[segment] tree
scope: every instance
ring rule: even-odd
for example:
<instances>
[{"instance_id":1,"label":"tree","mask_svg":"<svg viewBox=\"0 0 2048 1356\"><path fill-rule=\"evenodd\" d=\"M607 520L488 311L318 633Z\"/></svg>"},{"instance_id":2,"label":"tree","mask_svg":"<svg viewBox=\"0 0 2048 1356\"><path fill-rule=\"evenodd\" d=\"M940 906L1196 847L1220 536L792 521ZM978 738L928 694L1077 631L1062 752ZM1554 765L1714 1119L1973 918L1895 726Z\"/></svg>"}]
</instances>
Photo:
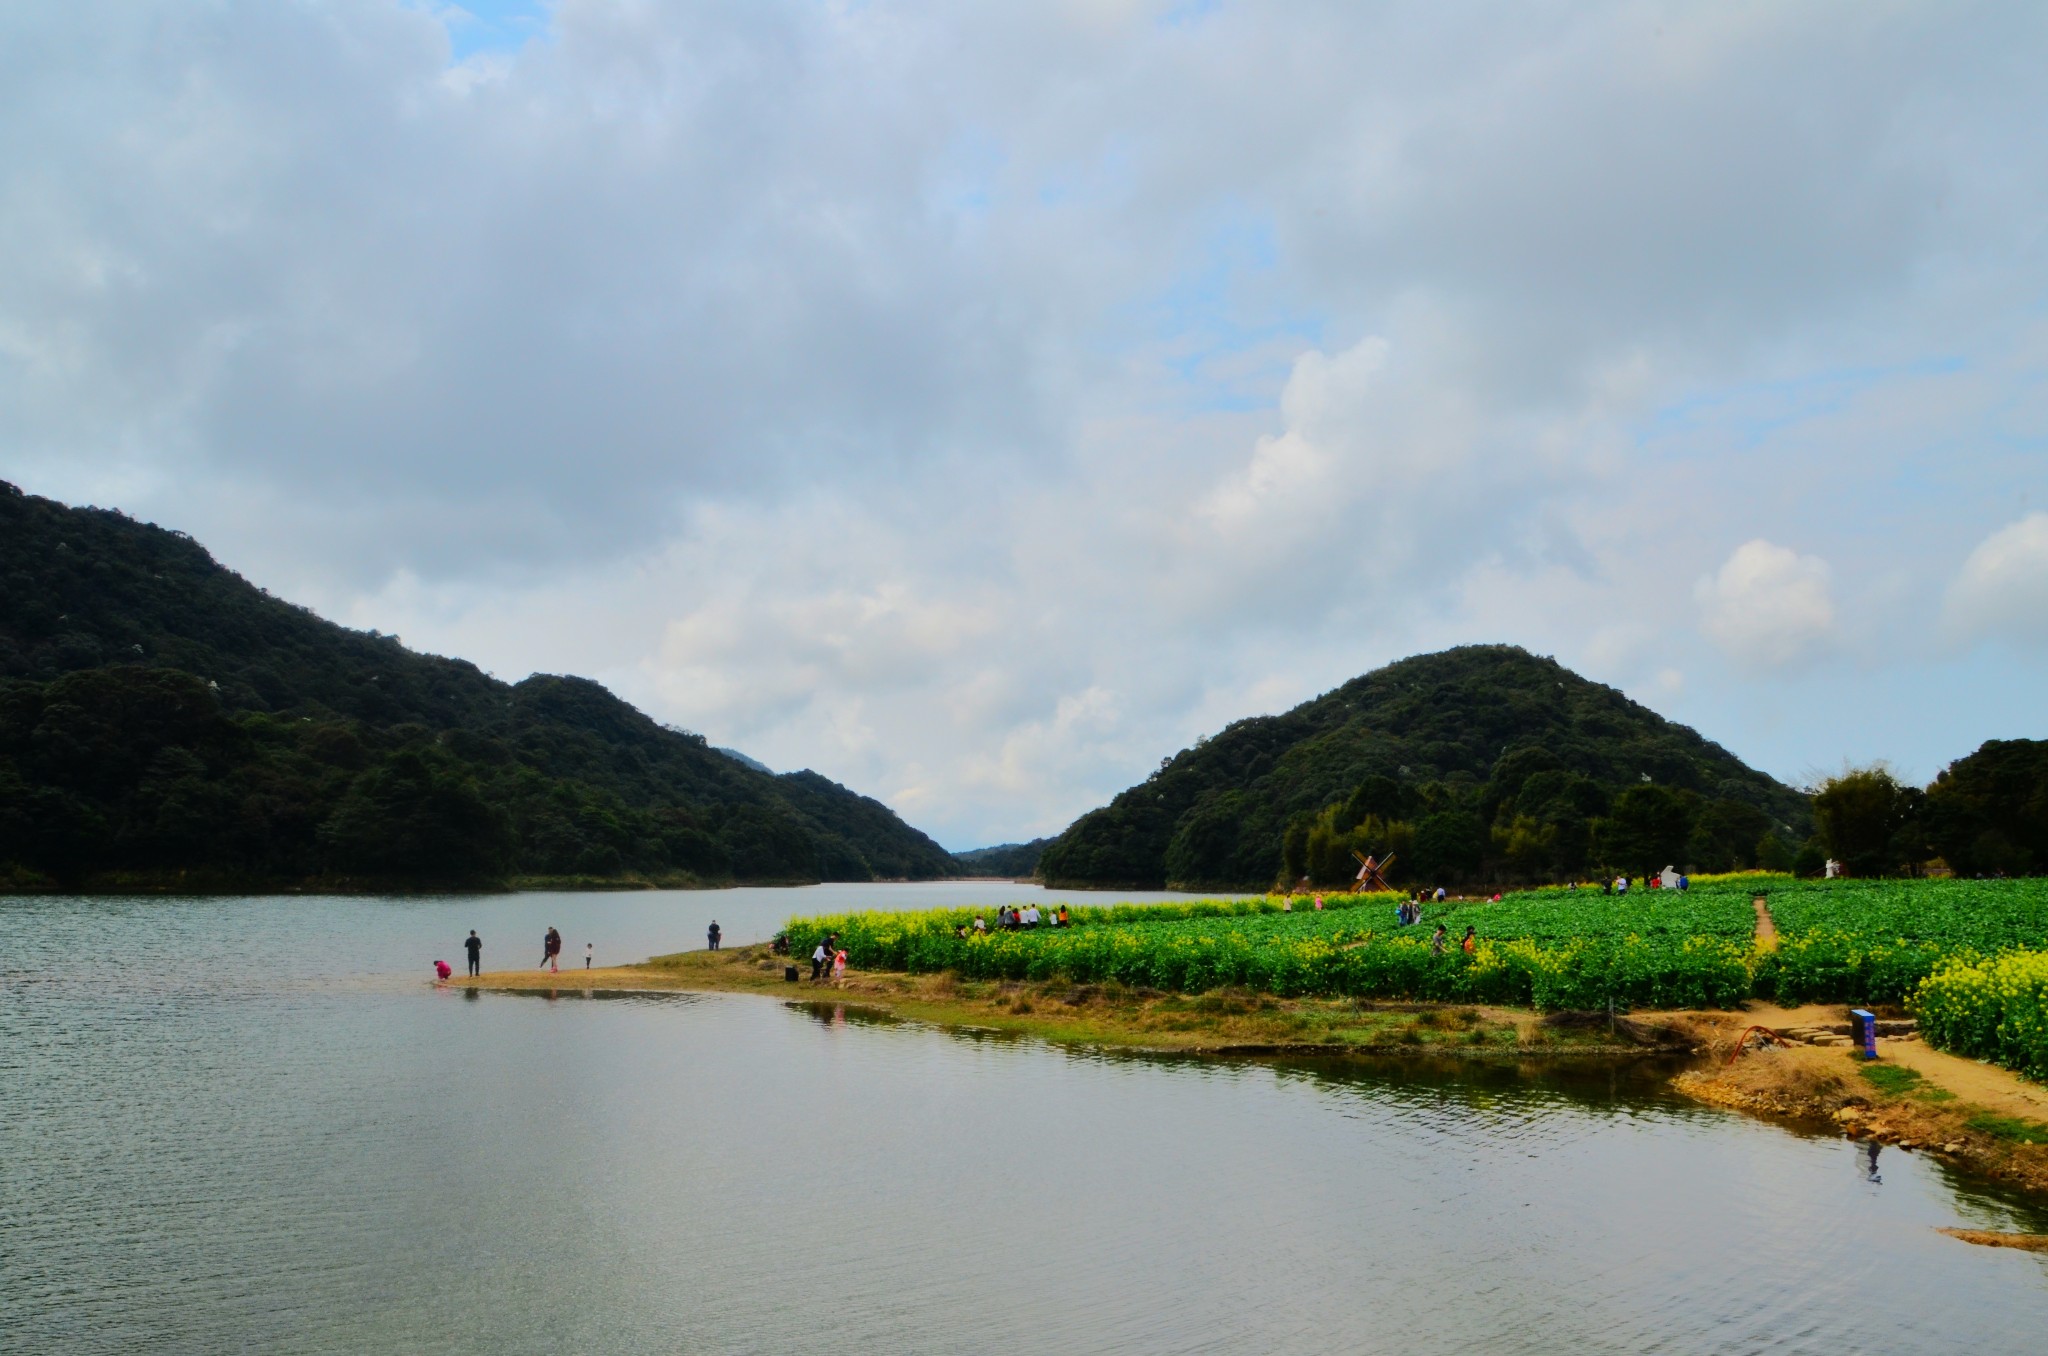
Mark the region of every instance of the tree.
<instances>
[{"instance_id":1,"label":"tree","mask_svg":"<svg viewBox=\"0 0 2048 1356\"><path fill-rule=\"evenodd\" d=\"M1899 783L1887 767L1876 764L1862 768L1851 768L1824 781L1814 795L1813 807L1817 837L1827 855L1841 862L1848 874L1866 876L1883 875L1924 857L1924 843L1916 840L1917 813L1923 794Z\"/></svg>"},{"instance_id":2,"label":"tree","mask_svg":"<svg viewBox=\"0 0 2048 1356\"><path fill-rule=\"evenodd\" d=\"M1956 872L1971 875L1992 873L2027 874L2048 871L2048 741L1994 739L1943 771L1927 791L1926 817L1932 845Z\"/></svg>"},{"instance_id":3,"label":"tree","mask_svg":"<svg viewBox=\"0 0 2048 1356\"><path fill-rule=\"evenodd\" d=\"M1627 789L1615 797L1608 816L1596 825L1597 852L1606 864L1632 872L1652 870L1684 861L1686 846L1693 826L1693 795L1661 786L1645 785Z\"/></svg>"}]
</instances>

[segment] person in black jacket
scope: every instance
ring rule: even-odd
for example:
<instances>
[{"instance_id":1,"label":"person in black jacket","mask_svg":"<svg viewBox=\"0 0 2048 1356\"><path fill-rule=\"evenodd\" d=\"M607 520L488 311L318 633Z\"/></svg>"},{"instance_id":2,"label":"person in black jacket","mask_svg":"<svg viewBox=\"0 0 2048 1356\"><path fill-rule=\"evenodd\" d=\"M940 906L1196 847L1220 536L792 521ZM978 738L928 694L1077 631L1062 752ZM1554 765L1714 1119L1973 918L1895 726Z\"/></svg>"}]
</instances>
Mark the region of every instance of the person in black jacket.
<instances>
[{"instance_id":1,"label":"person in black jacket","mask_svg":"<svg viewBox=\"0 0 2048 1356\"><path fill-rule=\"evenodd\" d=\"M480 975L480 956L482 944L477 932L472 928L463 944L467 952L468 962L468 974L473 977Z\"/></svg>"}]
</instances>

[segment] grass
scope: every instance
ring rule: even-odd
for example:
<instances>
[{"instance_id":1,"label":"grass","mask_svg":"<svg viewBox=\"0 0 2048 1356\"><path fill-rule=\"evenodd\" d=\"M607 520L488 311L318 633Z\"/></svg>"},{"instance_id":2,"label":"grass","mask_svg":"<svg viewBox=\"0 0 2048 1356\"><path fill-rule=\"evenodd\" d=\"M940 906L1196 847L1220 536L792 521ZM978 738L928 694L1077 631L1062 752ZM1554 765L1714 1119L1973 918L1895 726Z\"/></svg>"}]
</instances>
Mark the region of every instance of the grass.
<instances>
[{"instance_id":1,"label":"grass","mask_svg":"<svg viewBox=\"0 0 2048 1356\"><path fill-rule=\"evenodd\" d=\"M1863 1065L1859 1071L1863 1078L1881 1091L1889 1095L1903 1095L1917 1089L1924 1080L1917 1071L1894 1064L1874 1063Z\"/></svg>"},{"instance_id":2,"label":"grass","mask_svg":"<svg viewBox=\"0 0 2048 1356\"><path fill-rule=\"evenodd\" d=\"M2048 1145L2048 1125L2016 1117L1984 1112L1969 1118L1966 1123L1969 1128L2010 1143L2032 1145Z\"/></svg>"}]
</instances>

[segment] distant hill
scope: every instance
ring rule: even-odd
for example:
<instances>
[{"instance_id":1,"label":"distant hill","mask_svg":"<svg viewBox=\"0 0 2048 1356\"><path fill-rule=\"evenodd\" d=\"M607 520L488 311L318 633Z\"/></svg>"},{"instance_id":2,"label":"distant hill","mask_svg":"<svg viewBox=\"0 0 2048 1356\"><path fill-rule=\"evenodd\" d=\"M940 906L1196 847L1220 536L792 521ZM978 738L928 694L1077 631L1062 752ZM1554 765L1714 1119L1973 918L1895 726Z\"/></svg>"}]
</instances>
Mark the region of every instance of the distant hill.
<instances>
[{"instance_id":1,"label":"distant hill","mask_svg":"<svg viewBox=\"0 0 2048 1356\"><path fill-rule=\"evenodd\" d=\"M879 804L809 771L776 776L711 748L702 737L665 728L589 679L540 674L506 685L464 661L413 652L392 636L343 629L246 582L189 538L105 510L70 508L0 482L0 883L49 877L68 884L162 881L484 883L522 876L641 878L690 883L936 878L958 873L950 854Z\"/></svg>"},{"instance_id":2,"label":"distant hill","mask_svg":"<svg viewBox=\"0 0 2048 1356\"><path fill-rule=\"evenodd\" d=\"M1245 719L1164 761L1154 776L1080 819L1045 850L1038 868L1049 884L1071 887L1259 888L1304 876L1331 885L1351 878L1354 850L1396 855L1396 884L1558 879L1609 865L1639 872L1673 863L1703 871L1789 858L1812 825L1807 799L1700 736L1546 658L1509 646L1470 646L1404 660L1367 674L1281 715Z\"/></svg>"},{"instance_id":3,"label":"distant hill","mask_svg":"<svg viewBox=\"0 0 2048 1356\"><path fill-rule=\"evenodd\" d=\"M966 875L997 876L1020 880L1032 875L1045 848L1053 842L1053 838L1040 838L1024 843L1009 843L954 853L955 858Z\"/></svg>"},{"instance_id":4,"label":"distant hill","mask_svg":"<svg viewBox=\"0 0 2048 1356\"><path fill-rule=\"evenodd\" d=\"M721 746L714 746L712 750L759 772L774 775L770 767L738 750Z\"/></svg>"}]
</instances>

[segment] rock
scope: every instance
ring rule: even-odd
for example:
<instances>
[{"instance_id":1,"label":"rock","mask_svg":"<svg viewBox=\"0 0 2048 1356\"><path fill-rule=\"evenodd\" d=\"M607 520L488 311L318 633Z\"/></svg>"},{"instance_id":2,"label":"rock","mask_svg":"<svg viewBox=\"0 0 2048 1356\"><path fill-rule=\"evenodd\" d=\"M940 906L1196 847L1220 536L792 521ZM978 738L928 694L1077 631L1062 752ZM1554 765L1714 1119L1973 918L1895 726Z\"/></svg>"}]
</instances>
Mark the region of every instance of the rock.
<instances>
[{"instance_id":1,"label":"rock","mask_svg":"<svg viewBox=\"0 0 2048 1356\"><path fill-rule=\"evenodd\" d=\"M1952 1141L1940 1146L1943 1153L1953 1154L1961 1152L1965 1146L1961 1141Z\"/></svg>"}]
</instances>

